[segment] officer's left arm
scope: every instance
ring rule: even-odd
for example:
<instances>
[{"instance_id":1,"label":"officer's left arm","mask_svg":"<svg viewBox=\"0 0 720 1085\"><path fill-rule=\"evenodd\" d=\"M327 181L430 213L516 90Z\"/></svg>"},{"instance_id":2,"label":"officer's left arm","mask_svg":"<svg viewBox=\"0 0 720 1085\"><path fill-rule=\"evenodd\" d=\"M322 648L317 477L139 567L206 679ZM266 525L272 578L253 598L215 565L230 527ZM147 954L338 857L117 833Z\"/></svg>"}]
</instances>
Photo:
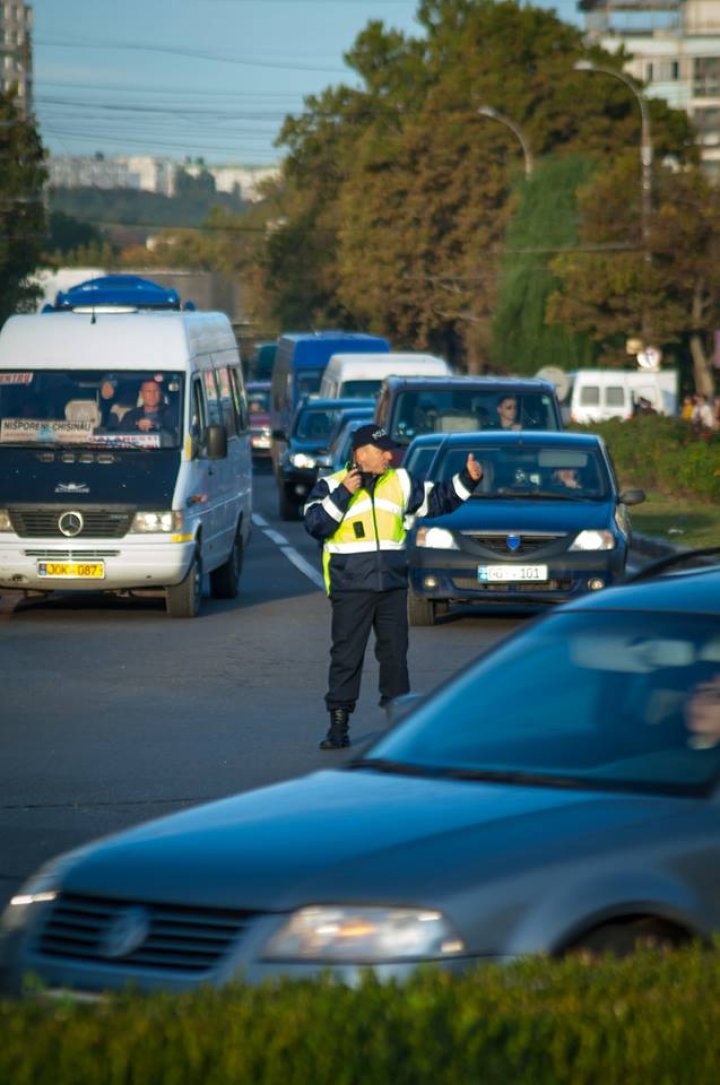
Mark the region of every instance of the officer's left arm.
<instances>
[{"instance_id":1,"label":"officer's left arm","mask_svg":"<svg viewBox=\"0 0 720 1085\"><path fill-rule=\"evenodd\" d=\"M449 482L422 482L411 479L411 491L406 513L417 517L432 518L450 513L461 504L468 499L482 478L482 468L471 453L464 468Z\"/></svg>"}]
</instances>

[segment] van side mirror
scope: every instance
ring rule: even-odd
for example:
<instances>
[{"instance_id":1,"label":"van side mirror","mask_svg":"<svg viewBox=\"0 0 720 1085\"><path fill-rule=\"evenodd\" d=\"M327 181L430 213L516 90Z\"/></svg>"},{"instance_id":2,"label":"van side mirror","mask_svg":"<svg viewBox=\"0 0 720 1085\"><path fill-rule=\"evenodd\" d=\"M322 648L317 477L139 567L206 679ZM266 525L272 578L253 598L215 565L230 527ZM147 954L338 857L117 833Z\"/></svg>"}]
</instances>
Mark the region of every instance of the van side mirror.
<instances>
[{"instance_id":1,"label":"van side mirror","mask_svg":"<svg viewBox=\"0 0 720 1085\"><path fill-rule=\"evenodd\" d=\"M643 489L631 489L626 491L621 492L618 497L618 502L627 505L636 505L645 501L647 497Z\"/></svg>"},{"instance_id":2,"label":"van side mirror","mask_svg":"<svg viewBox=\"0 0 720 1085\"><path fill-rule=\"evenodd\" d=\"M226 426L222 424L214 424L208 426L206 432L206 445L208 458L212 460L226 459L228 447Z\"/></svg>"}]
</instances>

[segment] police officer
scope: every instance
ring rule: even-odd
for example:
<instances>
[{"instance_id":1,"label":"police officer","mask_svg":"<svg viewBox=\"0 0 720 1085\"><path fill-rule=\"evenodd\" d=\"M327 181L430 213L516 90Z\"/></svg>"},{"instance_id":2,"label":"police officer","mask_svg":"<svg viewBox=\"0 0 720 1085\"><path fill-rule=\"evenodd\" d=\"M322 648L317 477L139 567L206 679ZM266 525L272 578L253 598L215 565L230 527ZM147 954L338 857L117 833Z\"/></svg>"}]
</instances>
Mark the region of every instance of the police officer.
<instances>
[{"instance_id":1,"label":"police officer","mask_svg":"<svg viewBox=\"0 0 720 1085\"><path fill-rule=\"evenodd\" d=\"M413 480L406 470L390 468L394 444L384 429L370 423L357 429L353 438L353 462L345 469L320 479L309 496L304 515L306 530L323 544L323 564L325 583L332 607L331 653L328 691L325 698L331 725L319 748L333 750L349 746L349 718L359 696L362 666L371 627L375 631L381 706L409 691L407 660L408 636L407 603L407 563L405 551L405 516L435 517L452 511L468 498L483 475L481 466L470 453L465 468L449 482L430 483Z\"/></svg>"}]
</instances>

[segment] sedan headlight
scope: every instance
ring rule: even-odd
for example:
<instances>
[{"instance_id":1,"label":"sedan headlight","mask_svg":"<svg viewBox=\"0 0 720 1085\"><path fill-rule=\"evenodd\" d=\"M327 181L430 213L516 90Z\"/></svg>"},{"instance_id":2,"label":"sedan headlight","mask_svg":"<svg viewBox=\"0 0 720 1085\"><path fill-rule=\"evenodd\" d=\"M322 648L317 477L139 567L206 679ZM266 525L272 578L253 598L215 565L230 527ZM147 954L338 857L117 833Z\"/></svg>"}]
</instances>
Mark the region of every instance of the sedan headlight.
<instances>
[{"instance_id":1,"label":"sedan headlight","mask_svg":"<svg viewBox=\"0 0 720 1085\"><path fill-rule=\"evenodd\" d=\"M290 462L294 467L303 469L312 469L316 467L316 459L306 454L307 453L298 452L290 455L289 458Z\"/></svg>"},{"instance_id":2,"label":"sedan headlight","mask_svg":"<svg viewBox=\"0 0 720 1085\"><path fill-rule=\"evenodd\" d=\"M416 545L420 547L442 549L459 549L452 532L446 529L438 527L422 527L418 529L416 537Z\"/></svg>"},{"instance_id":3,"label":"sedan headlight","mask_svg":"<svg viewBox=\"0 0 720 1085\"><path fill-rule=\"evenodd\" d=\"M135 514L130 530L131 533L165 533L180 532L182 528L182 513L178 511L140 511Z\"/></svg>"},{"instance_id":4,"label":"sedan headlight","mask_svg":"<svg viewBox=\"0 0 720 1085\"><path fill-rule=\"evenodd\" d=\"M60 871L58 865L51 863L41 869L25 883L11 899L2 916L2 929L4 933L20 929L26 925L30 916L30 911L33 906L51 901L57 897Z\"/></svg>"},{"instance_id":5,"label":"sedan headlight","mask_svg":"<svg viewBox=\"0 0 720 1085\"><path fill-rule=\"evenodd\" d=\"M8 510L4 508L0 508L0 532L12 532L13 530Z\"/></svg>"},{"instance_id":6,"label":"sedan headlight","mask_svg":"<svg viewBox=\"0 0 720 1085\"><path fill-rule=\"evenodd\" d=\"M614 535L610 531L604 530L585 530L580 532L573 543L570 547L570 551L607 551L615 548L616 542Z\"/></svg>"},{"instance_id":7,"label":"sedan headlight","mask_svg":"<svg viewBox=\"0 0 720 1085\"><path fill-rule=\"evenodd\" d=\"M368 906L310 906L296 911L281 929L270 940L263 954L264 959L285 960L368 963L407 959L428 959L460 954L464 951L464 946L441 913L436 911Z\"/></svg>"}]
</instances>

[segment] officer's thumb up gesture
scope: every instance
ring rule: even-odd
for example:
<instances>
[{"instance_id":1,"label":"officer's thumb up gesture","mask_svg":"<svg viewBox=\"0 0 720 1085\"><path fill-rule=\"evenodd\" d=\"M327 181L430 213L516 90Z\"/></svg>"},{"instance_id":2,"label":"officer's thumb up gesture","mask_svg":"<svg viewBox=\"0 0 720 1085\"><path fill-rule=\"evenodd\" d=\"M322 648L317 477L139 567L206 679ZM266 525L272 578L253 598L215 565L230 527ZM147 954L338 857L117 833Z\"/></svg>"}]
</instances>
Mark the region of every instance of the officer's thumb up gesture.
<instances>
[{"instance_id":1,"label":"officer's thumb up gesture","mask_svg":"<svg viewBox=\"0 0 720 1085\"><path fill-rule=\"evenodd\" d=\"M466 464L466 468L472 480L476 482L482 478L483 472L481 464L477 461L472 453L469 453Z\"/></svg>"}]
</instances>

